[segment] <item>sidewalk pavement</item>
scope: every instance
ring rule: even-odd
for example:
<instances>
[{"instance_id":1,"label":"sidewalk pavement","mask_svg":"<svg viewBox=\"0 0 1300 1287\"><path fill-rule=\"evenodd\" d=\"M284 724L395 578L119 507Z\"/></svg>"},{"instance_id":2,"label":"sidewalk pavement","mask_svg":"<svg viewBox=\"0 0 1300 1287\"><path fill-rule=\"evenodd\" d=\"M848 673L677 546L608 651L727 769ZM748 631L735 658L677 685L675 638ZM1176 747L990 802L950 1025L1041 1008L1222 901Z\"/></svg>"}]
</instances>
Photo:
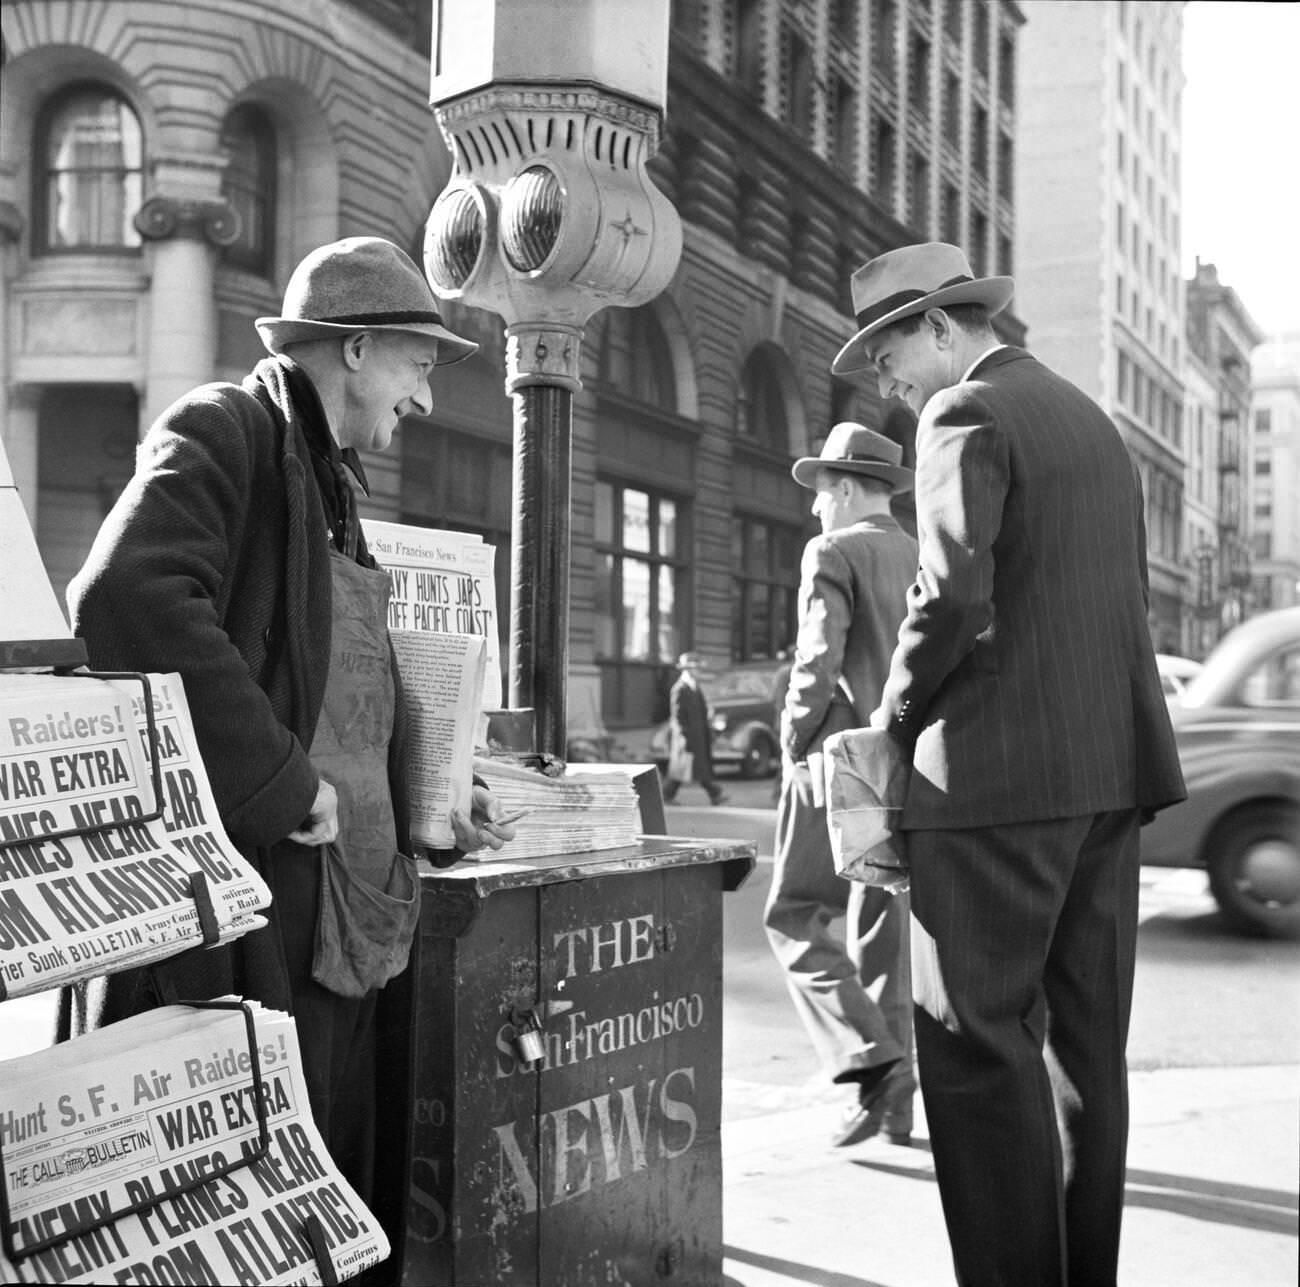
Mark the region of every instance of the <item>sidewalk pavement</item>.
<instances>
[{"instance_id":1,"label":"sidewalk pavement","mask_svg":"<svg viewBox=\"0 0 1300 1287\"><path fill-rule=\"evenodd\" d=\"M724 1287L952 1287L954 1280L919 1093L912 1147L896 1147L879 1138L850 1149L834 1149L827 1141L838 1098L724 1080ZM1300 1066L1175 1069L1130 1074L1131 1122L1125 1219L1119 1282L1127 1287L1293 1287L1297 1280L1297 1217Z\"/></svg>"},{"instance_id":2,"label":"sidewalk pavement","mask_svg":"<svg viewBox=\"0 0 1300 1287\"><path fill-rule=\"evenodd\" d=\"M767 1084L727 1076L723 1070L723 1287L953 1287L954 1282L920 1094L912 1146L904 1149L877 1138L850 1149L835 1149L827 1142L843 1091L816 1083ZM1238 1067L1161 1069L1130 1074L1131 1127L1120 1287L1295 1287L1300 1179L1300 1064ZM41 1047L48 1041L51 1000L47 994L5 1002L0 1027L0 1058ZM727 834L753 840L761 853L770 853L770 814L738 808L712 811ZM756 997L738 993L735 1003L752 1012ZM812 1059L800 1044L791 1049L811 1067Z\"/></svg>"}]
</instances>

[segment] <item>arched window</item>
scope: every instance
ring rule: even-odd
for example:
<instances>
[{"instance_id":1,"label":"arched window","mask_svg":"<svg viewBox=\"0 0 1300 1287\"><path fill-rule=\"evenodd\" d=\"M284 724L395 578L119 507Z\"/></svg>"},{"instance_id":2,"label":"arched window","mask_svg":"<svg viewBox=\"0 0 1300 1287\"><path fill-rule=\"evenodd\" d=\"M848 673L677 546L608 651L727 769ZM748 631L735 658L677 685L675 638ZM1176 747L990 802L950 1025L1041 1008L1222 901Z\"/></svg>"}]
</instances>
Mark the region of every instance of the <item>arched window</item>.
<instances>
[{"instance_id":1,"label":"arched window","mask_svg":"<svg viewBox=\"0 0 1300 1287\"><path fill-rule=\"evenodd\" d=\"M237 106L227 115L220 142L230 156L222 180L222 193L239 216L240 230L238 238L223 250L224 263L267 277L273 275L276 216L276 182L277 156L275 128L268 114L258 105L249 103Z\"/></svg>"},{"instance_id":2,"label":"arched window","mask_svg":"<svg viewBox=\"0 0 1300 1287\"><path fill-rule=\"evenodd\" d=\"M760 348L753 351L747 359L742 372L736 405L736 428L739 435L753 443L785 452L790 448L784 401L779 379L770 355Z\"/></svg>"},{"instance_id":3,"label":"arched window","mask_svg":"<svg viewBox=\"0 0 1300 1287\"><path fill-rule=\"evenodd\" d=\"M143 139L139 120L125 99L109 86L82 83L67 88L48 101L38 118L34 152L42 172L34 190L37 208L33 222L36 253L85 252L136 250L142 240L132 221L143 200Z\"/></svg>"},{"instance_id":4,"label":"arched window","mask_svg":"<svg viewBox=\"0 0 1300 1287\"><path fill-rule=\"evenodd\" d=\"M643 306L635 309L613 308L606 310L599 346L597 367L599 379L621 395L669 413L677 412L676 387L673 364L668 341L652 306Z\"/></svg>"}]
</instances>

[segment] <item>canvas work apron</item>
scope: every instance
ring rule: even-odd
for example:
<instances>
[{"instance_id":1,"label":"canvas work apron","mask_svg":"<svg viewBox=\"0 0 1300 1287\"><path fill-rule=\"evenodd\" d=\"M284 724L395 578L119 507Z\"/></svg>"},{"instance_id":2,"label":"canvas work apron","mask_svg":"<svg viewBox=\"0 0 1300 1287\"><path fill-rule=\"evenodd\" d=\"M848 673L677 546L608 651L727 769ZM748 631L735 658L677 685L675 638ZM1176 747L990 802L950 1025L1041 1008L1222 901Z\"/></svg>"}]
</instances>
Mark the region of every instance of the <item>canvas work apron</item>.
<instances>
[{"instance_id":1,"label":"canvas work apron","mask_svg":"<svg viewBox=\"0 0 1300 1287\"><path fill-rule=\"evenodd\" d=\"M338 793L339 838L321 850L321 883L312 974L317 983L338 995L360 998L405 969L419 914L419 889L414 860L398 852L388 770L388 749L393 725L395 699L387 625L390 582L386 573L361 566L346 554L331 550L333 613L330 665L320 718L309 754L313 764Z\"/></svg>"}]
</instances>

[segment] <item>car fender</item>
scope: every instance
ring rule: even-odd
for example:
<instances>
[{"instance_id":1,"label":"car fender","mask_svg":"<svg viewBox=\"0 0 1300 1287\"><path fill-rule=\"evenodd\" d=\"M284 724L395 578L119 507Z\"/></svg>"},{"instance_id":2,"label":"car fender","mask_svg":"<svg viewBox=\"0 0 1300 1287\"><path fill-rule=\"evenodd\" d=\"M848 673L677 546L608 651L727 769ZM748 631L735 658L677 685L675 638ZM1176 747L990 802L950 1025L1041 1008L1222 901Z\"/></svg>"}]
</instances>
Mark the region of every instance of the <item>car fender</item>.
<instances>
[{"instance_id":1,"label":"car fender","mask_svg":"<svg viewBox=\"0 0 1300 1287\"><path fill-rule=\"evenodd\" d=\"M775 749L777 741L770 726L759 720L750 720L742 723L727 732L726 739L735 749L742 750L755 738L762 739Z\"/></svg>"},{"instance_id":2,"label":"car fender","mask_svg":"<svg viewBox=\"0 0 1300 1287\"><path fill-rule=\"evenodd\" d=\"M1141 862L1148 866L1204 867L1206 859L1205 846L1215 826L1224 816L1247 804L1272 800L1294 800L1300 797L1300 772L1270 761L1263 748L1243 760L1223 762L1222 749L1204 748L1203 754L1184 754L1183 765L1189 794L1186 801L1163 810L1141 833Z\"/></svg>"}]
</instances>

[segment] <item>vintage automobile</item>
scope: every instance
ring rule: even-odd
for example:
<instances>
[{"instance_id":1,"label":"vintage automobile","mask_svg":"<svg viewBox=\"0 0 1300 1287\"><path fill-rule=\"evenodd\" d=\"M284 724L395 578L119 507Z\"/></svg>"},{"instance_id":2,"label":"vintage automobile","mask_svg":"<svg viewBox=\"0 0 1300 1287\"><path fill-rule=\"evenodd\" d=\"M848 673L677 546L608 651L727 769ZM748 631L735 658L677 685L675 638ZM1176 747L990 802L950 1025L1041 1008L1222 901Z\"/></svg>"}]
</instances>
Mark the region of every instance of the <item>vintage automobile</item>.
<instances>
[{"instance_id":1,"label":"vintage automobile","mask_svg":"<svg viewBox=\"0 0 1300 1287\"><path fill-rule=\"evenodd\" d=\"M1300 606L1265 613L1249 619L1225 636L1170 708L1188 792L1187 802L1161 812L1142 832L1143 865L1206 868L1211 890L1227 923L1237 931L1258 936L1292 937L1300 933Z\"/></svg>"},{"instance_id":2,"label":"vintage automobile","mask_svg":"<svg viewBox=\"0 0 1300 1287\"><path fill-rule=\"evenodd\" d=\"M769 778L777 771L780 762L779 739L774 724L773 687L782 662L773 660L739 663L725 670L703 675L702 684L711 710L712 752L715 769L733 768L744 778ZM650 741L651 756L662 770L666 767L668 756L668 723L656 727Z\"/></svg>"},{"instance_id":3,"label":"vintage automobile","mask_svg":"<svg viewBox=\"0 0 1300 1287\"><path fill-rule=\"evenodd\" d=\"M1175 698L1180 696L1190 681L1202 668L1202 664L1192 659L1170 654L1156 654L1156 660L1162 686L1167 698Z\"/></svg>"}]
</instances>

